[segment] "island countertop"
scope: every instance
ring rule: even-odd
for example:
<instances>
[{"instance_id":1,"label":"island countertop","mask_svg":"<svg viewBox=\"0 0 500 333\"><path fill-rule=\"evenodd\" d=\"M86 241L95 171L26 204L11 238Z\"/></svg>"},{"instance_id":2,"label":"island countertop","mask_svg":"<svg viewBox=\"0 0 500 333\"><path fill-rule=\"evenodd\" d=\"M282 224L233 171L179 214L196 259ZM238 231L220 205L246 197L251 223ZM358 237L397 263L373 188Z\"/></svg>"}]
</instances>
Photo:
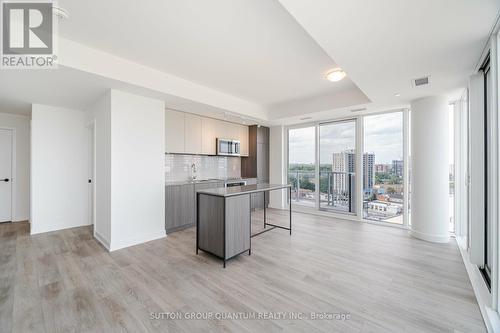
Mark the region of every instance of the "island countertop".
<instances>
[{"instance_id":1,"label":"island countertop","mask_svg":"<svg viewBox=\"0 0 500 333\"><path fill-rule=\"evenodd\" d=\"M217 196L224 197L228 197L241 195L262 192L281 189L288 188L292 185L286 184L276 184L260 183L262 184L248 185L231 187L223 188L214 188L199 190L196 192L198 193Z\"/></svg>"}]
</instances>

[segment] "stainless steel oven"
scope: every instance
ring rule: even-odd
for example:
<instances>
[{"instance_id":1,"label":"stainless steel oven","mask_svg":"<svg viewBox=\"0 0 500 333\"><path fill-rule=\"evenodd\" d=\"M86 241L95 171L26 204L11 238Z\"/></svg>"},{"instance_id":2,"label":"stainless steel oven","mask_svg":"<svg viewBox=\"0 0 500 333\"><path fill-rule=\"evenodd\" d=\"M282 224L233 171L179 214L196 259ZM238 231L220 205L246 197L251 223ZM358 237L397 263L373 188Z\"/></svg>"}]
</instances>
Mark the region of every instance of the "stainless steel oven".
<instances>
[{"instance_id":1,"label":"stainless steel oven","mask_svg":"<svg viewBox=\"0 0 500 333\"><path fill-rule=\"evenodd\" d=\"M230 156L240 156L240 141L238 140L225 139L217 138L217 155Z\"/></svg>"}]
</instances>

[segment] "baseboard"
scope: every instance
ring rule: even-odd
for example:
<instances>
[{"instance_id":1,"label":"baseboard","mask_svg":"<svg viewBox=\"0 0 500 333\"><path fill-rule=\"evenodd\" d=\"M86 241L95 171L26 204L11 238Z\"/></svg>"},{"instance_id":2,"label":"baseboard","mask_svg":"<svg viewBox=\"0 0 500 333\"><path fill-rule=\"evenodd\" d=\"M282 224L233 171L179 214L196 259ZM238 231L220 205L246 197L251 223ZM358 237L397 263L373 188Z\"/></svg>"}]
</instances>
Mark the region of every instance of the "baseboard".
<instances>
[{"instance_id":1,"label":"baseboard","mask_svg":"<svg viewBox=\"0 0 500 333\"><path fill-rule=\"evenodd\" d=\"M30 234L33 235L45 233L50 232L58 231L67 229L76 228L87 226L90 224L86 223L82 224L67 226L62 226L58 225L54 226L49 226L51 227L44 229L46 230L38 230L34 228L33 229L34 225L30 220Z\"/></svg>"},{"instance_id":2,"label":"baseboard","mask_svg":"<svg viewBox=\"0 0 500 333\"><path fill-rule=\"evenodd\" d=\"M167 237L165 229L152 233L147 234L126 239L112 241L110 246L109 251L114 251L128 247L132 246L137 245L151 241Z\"/></svg>"},{"instance_id":3,"label":"baseboard","mask_svg":"<svg viewBox=\"0 0 500 333\"><path fill-rule=\"evenodd\" d=\"M188 228L195 227L196 225L196 223L193 223L189 224L181 226L168 229L166 229L167 236L170 232L171 233L183 230Z\"/></svg>"},{"instance_id":4,"label":"baseboard","mask_svg":"<svg viewBox=\"0 0 500 333\"><path fill-rule=\"evenodd\" d=\"M280 205L276 205L270 204L269 203L268 208L280 210L284 210L288 208Z\"/></svg>"},{"instance_id":5,"label":"baseboard","mask_svg":"<svg viewBox=\"0 0 500 333\"><path fill-rule=\"evenodd\" d=\"M500 320L499 313L491 308L491 296L484 282L483 278L476 265L469 262L468 252L464 248L460 246L459 240L457 238L457 244L470 281L479 307L488 332L500 332Z\"/></svg>"},{"instance_id":6,"label":"baseboard","mask_svg":"<svg viewBox=\"0 0 500 333\"><path fill-rule=\"evenodd\" d=\"M110 244L109 240L108 240L97 232L97 231L94 230L94 238L96 238L99 242L100 243L109 251L110 251Z\"/></svg>"},{"instance_id":7,"label":"baseboard","mask_svg":"<svg viewBox=\"0 0 500 333\"><path fill-rule=\"evenodd\" d=\"M14 217L12 222L29 222L29 217L16 217L15 219Z\"/></svg>"},{"instance_id":8,"label":"baseboard","mask_svg":"<svg viewBox=\"0 0 500 333\"><path fill-rule=\"evenodd\" d=\"M416 238L430 242L437 243L448 243L450 239L450 236L448 232L446 235L436 235L432 234L424 233L414 230L410 230L410 235Z\"/></svg>"}]
</instances>

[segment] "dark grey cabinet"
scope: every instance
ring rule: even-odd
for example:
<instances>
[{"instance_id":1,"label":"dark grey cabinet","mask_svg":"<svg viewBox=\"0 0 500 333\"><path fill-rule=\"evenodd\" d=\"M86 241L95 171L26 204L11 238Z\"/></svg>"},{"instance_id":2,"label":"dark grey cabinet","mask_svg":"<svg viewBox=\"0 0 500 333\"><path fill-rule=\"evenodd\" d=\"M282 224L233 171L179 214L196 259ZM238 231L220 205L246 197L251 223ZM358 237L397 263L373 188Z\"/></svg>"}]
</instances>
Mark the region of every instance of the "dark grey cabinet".
<instances>
[{"instance_id":1,"label":"dark grey cabinet","mask_svg":"<svg viewBox=\"0 0 500 333\"><path fill-rule=\"evenodd\" d=\"M165 228L167 233L193 226L195 223L195 207L194 188L194 184L185 184L183 185L174 185L166 186L165 195Z\"/></svg>"},{"instance_id":2,"label":"dark grey cabinet","mask_svg":"<svg viewBox=\"0 0 500 333\"><path fill-rule=\"evenodd\" d=\"M177 185L167 185L165 188L165 228L167 233L181 230L196 225L196 190L206 189L224 186L224 181L216 181L210 181Z\"/></svg>"},{"instance_id":3,"label":"dark grey cabinet","mask_svg":"<svg viewBox=\"0 0 500 333\"><path fill-rule=\"evenodd\" d=\"M225 183L224 181L206 181L208 182L204 182L196 183L194 189L195 205L194 210L195 208L194 216L194 220L196 224L196 216L197 212L196 205L197 200L196 191L205 189L221 187L224 187Z\"/></svg>"},{"instance_id":4,"label":"dark grey cabinet","mask_svg":"<svg viewBox=\"0 0 500 333\"><path fill-rule=\"evenodd\" d=\"M242 177L249 178L256 178L257 183L269 183L269 128L262 126L249 126L249 157L243 157L241 163L241 171ZM251 194L251 207L252 209L264 207L264 193ZM267 208L269 201L269 195L266 195L265 202Z\"/></svg>"}]
</instances>

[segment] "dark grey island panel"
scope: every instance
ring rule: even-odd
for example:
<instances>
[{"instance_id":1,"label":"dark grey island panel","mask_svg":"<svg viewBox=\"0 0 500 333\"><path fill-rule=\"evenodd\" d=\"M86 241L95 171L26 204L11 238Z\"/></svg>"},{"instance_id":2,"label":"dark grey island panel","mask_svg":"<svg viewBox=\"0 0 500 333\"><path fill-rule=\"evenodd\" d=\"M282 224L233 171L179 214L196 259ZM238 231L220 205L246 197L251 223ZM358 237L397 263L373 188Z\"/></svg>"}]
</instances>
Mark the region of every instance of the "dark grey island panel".
<instances>
[{"instance_id":1,"label":"dark grey island panel","mask_svg":"<svg viewBox=\"0 0 500 333\"><path fill-rule=\"evenodd\" d=\"M197 190L197 217L196 254L200 250L214 255L223 260L225 268L227 260L247 251L251 255L251 238L272 230L276 228L288 230L291 236L292 231L291 204L291 186L286 184L263 184L257 184L232 187ZM252 235L251 230L251 197L255 194L268 192L274 190L287 190L289 197L289 226L277 225L267 222L265 204L264 207L264 230Z\"/></svg>"},{"instance_id":2,"label":"dark grey island panel","mask_svg":"<svg viewBox=\"0 0 500 333\"><path fill-rule=\"evenodd\" d=\"M224 260L227 260L237 255L250 250L250 222L251 218L250 213L250 194L239 196L227 197L198 193L198 210L200 213L198 216L197 241L197 248L214 255Z\"/></svg>"}]
</instances>

